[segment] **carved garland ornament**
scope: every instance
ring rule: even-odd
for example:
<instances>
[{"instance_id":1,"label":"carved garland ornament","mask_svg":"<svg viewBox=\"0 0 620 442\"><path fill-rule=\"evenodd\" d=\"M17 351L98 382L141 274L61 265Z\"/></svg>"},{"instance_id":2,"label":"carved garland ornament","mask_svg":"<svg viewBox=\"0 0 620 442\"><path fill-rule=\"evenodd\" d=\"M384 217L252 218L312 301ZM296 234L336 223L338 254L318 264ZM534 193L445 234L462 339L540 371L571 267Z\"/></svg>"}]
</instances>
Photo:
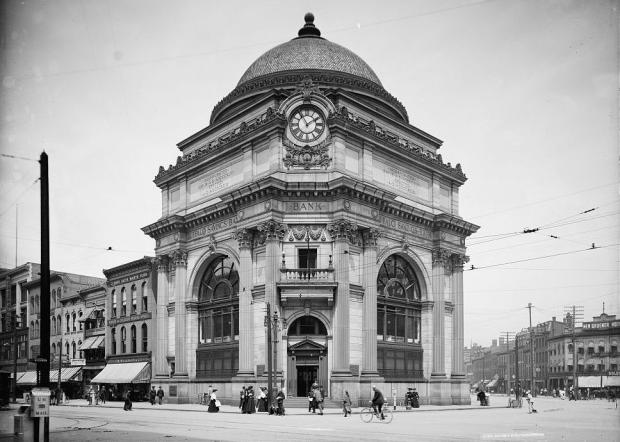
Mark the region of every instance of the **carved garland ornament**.
<instances>
[{"instance_id":1,"label":"carved garland ornament","mask_svg":"<svg viewBox=\"0 0 620 442\"><path fill-rule=\"evenodd\" d=\"M306 241L310 240L317 241L326 241L327 239L324 225L289 225L288 241Z\"/></svg>"},{"instance_id":2,"label":"carved garland ornament","mask_svg":"<svg viewBox=\"0 0 620 442\"><path fill-rule=\"evenodd\" d=\"M319 144L314 146L298 146L285 139L282 141L286 151L283 163L287 169L293 168L314 169L322 168L327 169L331 163L332 160L327 153L331 141L329 138Z\"/></svg>"}]
</instances>

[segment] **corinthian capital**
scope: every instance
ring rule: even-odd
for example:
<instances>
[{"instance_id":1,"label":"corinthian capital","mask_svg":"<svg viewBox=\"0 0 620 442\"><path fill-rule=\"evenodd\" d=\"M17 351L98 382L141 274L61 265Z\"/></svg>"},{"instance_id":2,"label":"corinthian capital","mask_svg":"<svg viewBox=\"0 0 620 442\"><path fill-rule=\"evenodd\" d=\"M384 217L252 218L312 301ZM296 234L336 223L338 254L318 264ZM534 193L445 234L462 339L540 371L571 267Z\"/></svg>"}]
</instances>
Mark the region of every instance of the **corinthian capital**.
<instances>
[{"instance_id":1,"label":"corinthian capital","mask_svg":"<svg viewBox=\"0 0 620 442\"><path fill-rule=\"evenodd\" d=\"M462 254L453 254L451 257L452 264L455 271L462 270L465 263L469 262L470 259L469 256Z\"/></svg>"},{"instance_id":2,"label":"corinthian capital","mask_svg":"<svg viewBox=\"0 0 620 442\"><path fill-rule=\"evenodd\" d=\"M172 253L171 257L174 262L175 266L179 267L180 266L184 267L187 266L187 259L188 255L186 251L182 250L177 250Z\"/></svg>"},{"instance_id":3,"label":"corinthian capital","mask_svg":"<svg viewBox=\"0 0 620 442\"><path fill-rule=\"evenodd\" d=\"M268 220L258 225L257 229L265 240L274 239L283 240L284 237L288 230L286 225L278 222L274 220Z\"/></svg>"},{"instance_id":4,"label":"corinthian capital","mask_svg":"<svg viewBox=\"0 0 620 442\"><path fill-rule=\"evenodd\" d=\"M378 229L374 228L370 228L364 230L362 234L363 238L363 242L365 247L377 247L378 243L378 239L382 236L382 232Z\"/></svg>"},{"instance_id":5,"label":"corinthian capital","mask_svg":"<svg viewBox=\"0 0 620 442\"><path fill-rule=\"evenodd\" d=\"M450 265L450 258L452 254L449 250L441 248L437 248L432 250L432 262L433 266L440 265L447 267Z\"/></svg>"},{"instance_id":6,"label":"corinthian capital","mask_svg":"<svg viewBox=\"0 0 620 442\"><path fill-rule=\"evenodd\" d=\"M155 258L155 260L157 267L157 271L160 272L164 272L168 270L168 266L169 260L167 255L160 255Z\"/></svg>"},{"instance_id":7,"label":"corinthian capital","mask_svg":"<svg viewBox=\"0 0 620 442\"><path fill-rule=\"evenodd\" d=\"M342 239L347 240L353 243L358 243L359 239L358 226L356 224L344 219L340 219L335 221L332 223L327 225L327 229L333 239Z\"/></svg>"},{"instance_id":8,"label":"corinthian capital","mask_svg":"<svg viewBox=\"0 0 620 442\"><path fill-rule=\"evenodd\" d=\"M233 234L234 240L235 238L238 243L239 248L251 248L253 240L253 233L251 230L244 228L241 229L237 229Z\"/></svg>"}]
</instances>

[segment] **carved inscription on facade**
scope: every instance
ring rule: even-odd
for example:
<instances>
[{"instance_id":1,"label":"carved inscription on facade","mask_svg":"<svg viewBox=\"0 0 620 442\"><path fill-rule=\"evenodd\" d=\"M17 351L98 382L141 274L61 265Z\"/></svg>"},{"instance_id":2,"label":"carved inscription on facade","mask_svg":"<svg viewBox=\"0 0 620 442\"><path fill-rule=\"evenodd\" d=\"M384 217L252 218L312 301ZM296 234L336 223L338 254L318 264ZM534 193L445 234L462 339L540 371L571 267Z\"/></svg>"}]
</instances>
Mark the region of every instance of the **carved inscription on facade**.
<instances>
[{"instance_id":1,"label":"carved inscription on facade","mask_svg":"<svg viewBox=\"0 0 620 442\"><path fill-rule=\"evenodd\" d=\"M230 166L208 174L204 177L194 182L190 185L191 193L191 200L194 201L213 194L225 189L230 186L232 174L232 169Z\"/></svg>"},{"instance_id":2,"label":"carved inscription on facade","mask_svg":"<svg viewBox=\"0 0 620 442\"><path fill-rule=\"evenodd\" d=\"M374 177L376 181L399 191L404 194L417 196L426 200L430 200L430 183L426 180L409 172L404 169L381 162L377 161L377 167L374 173Z\"/></svg>"},{"instance_id":3,"label":"carved inscription on facade","mask_svg":"<svg viewBox=\"0 0 620 442\"><path fill-rule=\"evenodd\" d=\"M429 230L418 226L392 218L383 215L379 215L377 219L382 225L387 227L394 231L412 234L417 236L424 237L429 237L431 233Z\"/></svg>"},{"instance_id":4,"label":"carved inscription on facade","mask_svg":"<svg viewBox=\"0 0 620 442\"><path fill-rule=\"evenodd\" d=\"M324 202L286 202L286 212L319 212L324 211L329 209L328 203Z\"/></svg>"},{"instance_id":5,"label":"carved inscription on facade","mask_svg":"<svg viewBox=\"0 0 620 442\"><path fill-rule=\"evenodd\" d=\"M189 240L203 237L209 235L213 234L220 231L235 227L238 221L238 217L233 217L208 224L192 230L189 233Z\"/></svg>"}]
</instances>

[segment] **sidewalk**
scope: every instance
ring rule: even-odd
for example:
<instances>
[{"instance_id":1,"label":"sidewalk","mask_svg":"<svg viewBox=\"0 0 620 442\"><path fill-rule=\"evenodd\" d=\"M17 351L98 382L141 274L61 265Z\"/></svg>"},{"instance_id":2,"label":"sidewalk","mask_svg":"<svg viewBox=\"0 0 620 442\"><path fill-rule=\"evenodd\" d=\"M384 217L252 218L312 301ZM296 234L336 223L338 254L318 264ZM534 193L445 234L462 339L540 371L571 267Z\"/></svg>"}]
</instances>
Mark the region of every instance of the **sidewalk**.
<instances>
[{"instance_id":1,"label":"sidewalk","mask_svg":"<svg viewBox=\"0 0 620 442\"><path fill-rule=\"evenodd\" d=\"M481 410L495 408L507 408L507 397L491 398L491 406L481 407L477 401L472 398L472 405L447 405L443 406L435 405L424 405L417 409L407 410L401 406L397 406L395 411L392 405L389 405L391 410L396 413L411 413L458 410ZM207 412L207 406L198 404L175 404L165 403L161 405L152 405L148 402L133 402L133 410L157 410L178 411ZM123 409L123 401L107 401L106 404L90 405L84 400L75 399L66 404L58 405L62 407L99 408L114 408ZM313 415L308 412L306 407L300 408L287 408L285 399L284 404L287 415ZM238 407L231 405L221 405L219 413L225 413L240 414ZM341 414L342 410L339 408L324 408L324 414ZM361 407L354 408L353 413L361 411Z\"/></svg>"}]
</instances>

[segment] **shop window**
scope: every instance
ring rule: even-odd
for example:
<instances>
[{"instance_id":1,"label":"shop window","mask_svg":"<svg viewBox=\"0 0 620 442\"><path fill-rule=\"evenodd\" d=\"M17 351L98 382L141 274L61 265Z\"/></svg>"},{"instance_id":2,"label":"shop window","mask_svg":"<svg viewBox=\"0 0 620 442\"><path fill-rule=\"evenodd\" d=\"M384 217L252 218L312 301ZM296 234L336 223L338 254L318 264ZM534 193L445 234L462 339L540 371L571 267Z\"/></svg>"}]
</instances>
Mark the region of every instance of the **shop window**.
<instances>
[{"instance_id":1,"label":"shop window","mask_svg":"<svg viewBox=\"0 0 620 442\"><path fill-rule=\"evenodd\" d=\"M137 313L137 290L135 285L132 285L131 290L131 314L133 315Z\"/></svg>"},{"instance_id":2,"label":"shop window","mask_svg":"<svg viewBox=\"0 0 620 442\"><path fill-rule=\"evenodd\" d=\"M146 282L143 282L141 286L141 290L142 308L142 312L147 312L148 310L148 293L146 289Z\"/></svg>"},{"instance_id":3,"label":"shop window","mask_svg":"<svg viewBox=\"0 0 620 442\"><path fill-rule=\"evenodd\" d=\"M142 347L141 351L145 353L148 351L148 338L147 325L143 324L141 328L142 334Z\"/></svg>"}]
</instances>

